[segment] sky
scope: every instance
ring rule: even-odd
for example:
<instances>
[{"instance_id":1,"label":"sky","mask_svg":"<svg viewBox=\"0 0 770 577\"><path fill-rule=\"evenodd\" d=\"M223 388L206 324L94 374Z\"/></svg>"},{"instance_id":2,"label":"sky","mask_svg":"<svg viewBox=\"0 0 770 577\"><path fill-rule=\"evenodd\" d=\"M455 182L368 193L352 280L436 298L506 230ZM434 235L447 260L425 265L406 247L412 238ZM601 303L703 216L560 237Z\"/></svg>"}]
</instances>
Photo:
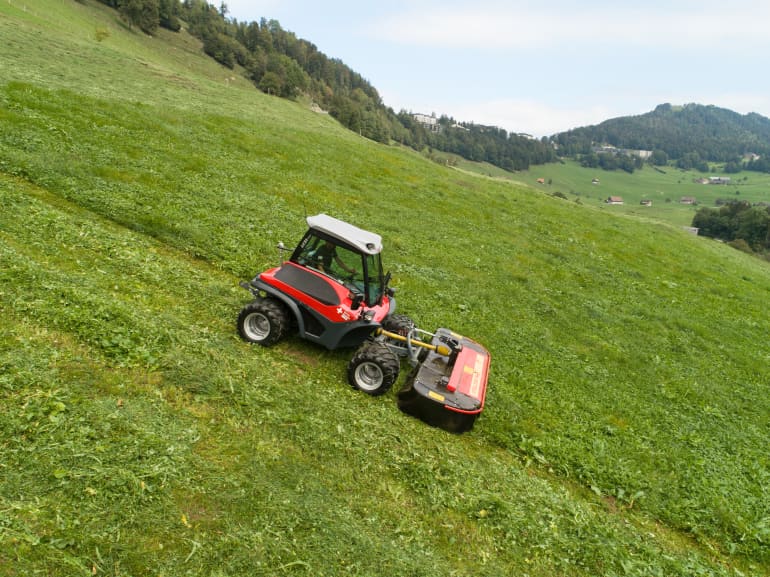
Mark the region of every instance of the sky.
<instances>
[{"instance_id":1,"label":"sky","mask_svg":"<svg viewBox=\"0 0 770 577\"><path fill-rule=\"evenodd\" d=\"M460 121L500 127L511 133L524 133L540 137L622 116L645 114L661 103L714 105L744 114L754 112L770 118L770 3L765 0L649 0L630 2L611 0L473 0L324 0L225 0L228 17L243 22L277 19L282 28L314 44L326 57L339 59L377 89L385 105L397 111L445 115Z\"/></svg>"}]
</instances>

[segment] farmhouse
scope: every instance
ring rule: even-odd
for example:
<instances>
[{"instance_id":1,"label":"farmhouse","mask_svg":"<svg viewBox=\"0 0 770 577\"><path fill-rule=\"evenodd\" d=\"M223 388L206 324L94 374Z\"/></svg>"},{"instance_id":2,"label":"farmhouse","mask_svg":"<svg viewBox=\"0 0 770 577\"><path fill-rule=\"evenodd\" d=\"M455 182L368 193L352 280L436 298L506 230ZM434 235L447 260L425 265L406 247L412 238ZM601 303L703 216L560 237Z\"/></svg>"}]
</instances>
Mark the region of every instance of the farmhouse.
<instances>
[{"instance_id":1,"label":"farmhouse","mask_svg":"<svg viewBox=\"0 0 770 577\"><path fill-rule=\"evenodd\" d=\"M608 204L618 205L622 205L623 201L622 197L616 196L609 196L605 202Z\"/></svg>"},{"instance_id":2,"label":"farmhouse","mask_svg":"<svg viewBox=\"0 0 770 577\"><path fill-rule=\"evenodd\" d=\"M680 200L680 204L690 205L694 205L697 204L695 197L689 196L682 196Z\"/></svg>"},{"instance_id":3,"label":"farmhouse","mask_svg":"<svg viewBox=\"0 0 770 577\"><path fill-rule=\"evenodd\" d=\"M640 201L640 205L645 206L652 206L652 200L646 199L644 199Z\"/></svg>"}]
</instances>

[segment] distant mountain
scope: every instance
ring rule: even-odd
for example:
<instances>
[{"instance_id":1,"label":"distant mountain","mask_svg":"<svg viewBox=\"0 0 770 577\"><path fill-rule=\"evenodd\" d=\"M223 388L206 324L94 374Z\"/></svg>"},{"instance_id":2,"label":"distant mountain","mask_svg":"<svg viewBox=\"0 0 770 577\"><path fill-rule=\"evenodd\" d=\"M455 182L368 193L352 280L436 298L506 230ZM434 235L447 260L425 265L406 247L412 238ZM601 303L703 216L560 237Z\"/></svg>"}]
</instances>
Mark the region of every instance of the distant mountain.
<instances>
[{"instance_id":1,"label":"distant mountain","mask_svg":"<svg viewBox=\"0 0 770 577\"><path fill-rule=\"evenodd\" d=\"M680 106L661 104L651 112L642 115L622 117L608 120L596 125L579 128L554 135L550 139L559 145L561 154L572 156L590 153L596 144L607 144L618 148L657 151L662 151L673 161L696 155L703 161L714 162L739 162L748 154L753 153L762 156L770 156L770 119L755 113L743 115L730 110L711 105L687 104Z\"/></svg>"}]
</instances>

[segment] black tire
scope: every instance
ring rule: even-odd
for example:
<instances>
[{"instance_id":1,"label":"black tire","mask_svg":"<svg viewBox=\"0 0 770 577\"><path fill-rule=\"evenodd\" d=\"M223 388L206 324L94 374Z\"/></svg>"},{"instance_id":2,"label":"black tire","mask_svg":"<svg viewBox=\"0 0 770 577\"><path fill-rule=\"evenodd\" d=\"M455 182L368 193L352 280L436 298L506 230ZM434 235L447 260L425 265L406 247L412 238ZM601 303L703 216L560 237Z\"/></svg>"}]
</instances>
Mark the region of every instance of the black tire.
<instances>
[{"instance_id":1,"label":"black tire","mask_svg":"<svg viewBox=\"0 0 770 577\"><path fill-rule=\"evenodd\" d=\"M406 337L412 329L416 327L414 321L406 315L400 314L393 314L384 319L382 325L384 329L390 332L396 333L402 336Z\"/></svg>"},{"instance_id":2,"label":"black tire","mask_svg":"<svg viewBox=\"0 0 770 577\"><path fill-rule=\"evenodd\" d=\"M400 367L399 358L385 345L378 342L366 342L358 349L349 363L347 373L349 384L355 389L360 390L372 396L378 396L387 392L398 378Z\"/></svg>"},{"instance_id":3,"label":"black tire","mask_svg":"<svg viewBox=\"0 0 770 577\"><path fill-rule=\"evenodd\" d=\"M239 315L237 321L238 332L242 339L251 343L256 343L266 347L274 345L284 336L289 326L289 317L285 308L280 302L270 298L256 300L244 306Z\"/></svg>"},{"instance_id":4,"label":"black tire","mask_svg":"<svg viewBox=\"0 0 770 577\"><path fill-rule=\"evenodd\" d=\"M411 331L416 328L414 321L406 315L400 314L394 314L387 317L383 320L382 327L385 330L399 335L403 337L408 337ZM408 344L399 340L391 339L390 346L397 350L398 355L404 357L409 355L410 348ZM417 336L413 334L413 340L420 340Z\"/></svg>"}]
</instances>

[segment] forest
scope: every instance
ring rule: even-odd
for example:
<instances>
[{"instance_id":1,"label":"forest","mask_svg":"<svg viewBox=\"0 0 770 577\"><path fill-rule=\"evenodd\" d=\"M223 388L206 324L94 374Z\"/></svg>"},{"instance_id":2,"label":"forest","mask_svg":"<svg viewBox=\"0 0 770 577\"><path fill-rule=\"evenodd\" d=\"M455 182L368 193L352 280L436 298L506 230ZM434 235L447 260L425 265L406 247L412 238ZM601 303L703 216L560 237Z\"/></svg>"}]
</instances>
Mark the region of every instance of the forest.
<instances>
[{"instance_id":1,"label":"forest","mask_svg":"<svg viewBox=\"0 0 770 577\"><path fill-rule=\"evenodd\" d=\"M396 112L384 104L378 92L371 83L338 59L328 57L313 44L284 29L277 20L264 18L257 22L240 22L229 16L225 2L218 9L204 0L99 0L105 4L116 9L127 23L151 35L159 26L178 33L184 23L190 33L201 40L205 53L230 69L240 69L261 92L289 99L308 98L347 128L377 142L386 143L396 142L419 151L434 149L457 154L470 160L490 163L508 170L524 170L531 165L556 161L556 155L550 143L511 133L500 128L460 122L443 115L438 123L439 131L431 131L415 120L411 111Z\"/></svg>"},{"instance_id":2,"label":"forest","mask_svg":"<svg viewBox=\"0 0 770 577\"><path fill-rule=\"evenodd\" d=\"M708 105L688 104L681 106L662 104L647 114L610 119L594 126L583 127L554 135L550 139L557 147L560 155L578 158L583 162L595 155L593 148L597 142L621 149L652 151L652 156L647 160L654 165L672 165L685 170L693 169L708 173L712 164L719 163L725 173L734 173L744 169L765 172L770 171L770 163L767 158L770 153L770 120L756 113L742 115L730 110Z\"/></svg>"}]
</instances>

